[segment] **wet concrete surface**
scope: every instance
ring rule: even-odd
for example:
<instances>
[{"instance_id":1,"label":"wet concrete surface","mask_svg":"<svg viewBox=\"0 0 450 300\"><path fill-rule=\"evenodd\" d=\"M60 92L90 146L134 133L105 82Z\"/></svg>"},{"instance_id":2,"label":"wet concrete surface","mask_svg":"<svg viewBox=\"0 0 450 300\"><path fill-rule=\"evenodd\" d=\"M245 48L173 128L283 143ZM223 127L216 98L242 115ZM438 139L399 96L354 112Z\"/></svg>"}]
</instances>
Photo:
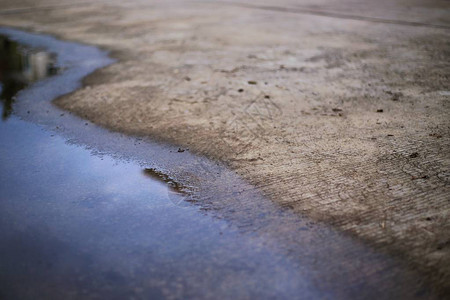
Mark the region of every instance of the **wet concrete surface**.
<instances>
[{"instance_id":1,"label":"wet concrete surface","mask_svg":"<svg viewBox=\"0 0 450 300\"><path fill-rule=\"evenodd\" d=\"M222 190L229 177L223 168L205 168L202 159L184 165L184 160L193 152L221 161L253 185L243 190L259 189L267 199L297 214L331 226L369 244L378 250L397 256L447 294L450 290L449 153L450 144L449 125L449 2L444 0L294 0L217 1L97 0L76 3L68 0L0 0L0 24L55 35L63 39L95 45L110 50L117 62L85 79L83 88L56 100L55 104L88 120L88 125L69 122L68 113L60 117L61 111L52 115L55 124L65 136L121 157L134 157L140 161L162 158L156 166L144 165L170 175L185 175L204 197L197 197L203 209L227 211L234 197L212 197L214 189ZM92 129L92 122L113 130L142 138L134 141L139 146L146 137L175 144L175 148L162 147L157 151L128 147L127 138L114 138L115 144ZM258 207L259 198L246 197L226 214L228 219L241 219L241 228L256 227L252 217L236 207ZM30 100L22 109L25 118L49 122L39 110L27 117L27 107L35 103ZM189 172L214 181L199 188L198 180ZM327 247L338 248L343 244L330 237ZM282 235L281 225L274 235Z\"/></svg>"},{"instance_id":2,"label":"wet concrete surface","mask_svg":"<svg viewBox=\"0 0 450 300\"><path fill-rule=\"evenodd\" d=\"M105 130L53 106L50 101L81 86L80 80L95 69L114 62L103 51L84 45L59 41L49 36L32 34L3 28L0 32L19 43L57 54L57 65L64 71L29 86L18 93L12 107L13 115L0 124L0 192L0 297L5 298L139 298L298 298L302 299L323 298L434 298L429 286L422 277L396 258L374 251L358 241L276 205L222 164L191 154L189 150L139 137L131 137Z\"/></svg>"}]
</instances>

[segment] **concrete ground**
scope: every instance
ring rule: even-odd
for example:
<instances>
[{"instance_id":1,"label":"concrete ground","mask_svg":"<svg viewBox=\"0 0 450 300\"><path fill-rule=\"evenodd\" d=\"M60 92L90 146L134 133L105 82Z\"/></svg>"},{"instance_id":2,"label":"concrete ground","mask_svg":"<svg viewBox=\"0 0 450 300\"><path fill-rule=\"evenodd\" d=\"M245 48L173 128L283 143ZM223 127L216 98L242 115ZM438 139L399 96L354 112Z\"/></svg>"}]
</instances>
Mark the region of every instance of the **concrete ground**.
<instances>
[{"instance_id":1,"label":"concrete ground","mask_svg":"<svg viewBox=\"0 0 450 300\"><path fill-rule=\"evenodd\" d=\"M223 161L274 201L299 213L333 226L369 243L376 248L399 256L434 282L437 288L445 292L450 290L450 13L448 1L291 0L271 1L106 1L0 0L0 24L47 33L109 49L118 62L88 77L83 89L57 100L56 104L107 128L177 144L192 151Z\"/></svg>"}]
</instances>

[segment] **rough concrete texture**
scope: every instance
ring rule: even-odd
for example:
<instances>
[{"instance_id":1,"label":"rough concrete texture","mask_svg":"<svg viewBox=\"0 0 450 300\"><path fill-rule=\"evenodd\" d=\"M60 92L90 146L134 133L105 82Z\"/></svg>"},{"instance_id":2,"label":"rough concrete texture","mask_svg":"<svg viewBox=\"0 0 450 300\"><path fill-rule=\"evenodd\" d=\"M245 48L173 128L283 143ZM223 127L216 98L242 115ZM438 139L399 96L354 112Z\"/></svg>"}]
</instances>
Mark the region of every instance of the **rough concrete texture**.
<instances>
[{"instance_id":1,"label":"rough concrete texture","mask_svg":"<svg viewBox=\"0 0 450 300\"><path fill-rule=\"evenodd\" d=\"M54 34L62 38L97 45L111 50L118 63L89 76L83 89L57 100L56 104L106 127L131 134L148 136L187 147L191 150L223 161L261 190L272 200L297 212L337 227L385 251L402 255L415 268L427 274L442 290L450 290L450 151L450 6L448 1L370 1L364 0L192 2L184 1L91 1L83 4L70 1L17 1L1 0L0 24Z\"/></svg>"}]
</instances>

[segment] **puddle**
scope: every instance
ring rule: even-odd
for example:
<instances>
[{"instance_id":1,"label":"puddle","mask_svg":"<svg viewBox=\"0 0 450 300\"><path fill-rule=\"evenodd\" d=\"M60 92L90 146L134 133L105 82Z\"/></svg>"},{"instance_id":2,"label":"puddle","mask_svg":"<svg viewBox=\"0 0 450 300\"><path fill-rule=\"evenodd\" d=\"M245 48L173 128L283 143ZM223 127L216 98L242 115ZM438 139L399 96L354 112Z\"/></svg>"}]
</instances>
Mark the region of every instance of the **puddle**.
<instances>
[{"instance_id":1,"label":"puddle","mask_svg":"<svg viewBox=\"0 0 450 300\"><path fill-rule=\"evenodd\" d=\"M263 197L259 192L221 165L185 151L180 153L177 147L107 131L53 106L50 100L81 87L80 80L90 73L113 62L106 53L93 47L57 40L52 37L3 28L0 33L23 46L48 50L47 59L39 69L45 69L46 78L38 81L22 81L23 87L10 93L10 106L4 104L1 112L10 116L0 126L0 298L12 299L73 298L201 299L252 298L262 299L273 298L346 298L430 298L426 285L418 284L419 276L400 263L324 226L316 224L278 207ZM3 73L1 80L5 83L11 75ZM53 73L54 66L59 66L65 71ZM15 68L14 73L23 74L25 69ZM23 49L7 54L16 57Z\"/></svg>"},{"instance_id":2,"label":"puddle","mask_svg":"<svg viewBox=\"0 0 450 300\"><path fill-rule=\"evenodd\" d=\"M185 197L177 188L131 162L119 161L106 155L97 156L85 149L69 144L63 139L49 132L11 117L8 123L1 124L0 177L0 254L0 289L7 298L66 298L74 294L79 296L99 294L108 298L144 298L173 295L199 297L207 296L234 297L240 296L265 297L280 295L288 296L298 292L309 294L309 285L300 272L285 258L268 249L258 247L258 239L244 238L225 222L200 213L195 206L181 205Z\"/></svg>"}]
</instances>

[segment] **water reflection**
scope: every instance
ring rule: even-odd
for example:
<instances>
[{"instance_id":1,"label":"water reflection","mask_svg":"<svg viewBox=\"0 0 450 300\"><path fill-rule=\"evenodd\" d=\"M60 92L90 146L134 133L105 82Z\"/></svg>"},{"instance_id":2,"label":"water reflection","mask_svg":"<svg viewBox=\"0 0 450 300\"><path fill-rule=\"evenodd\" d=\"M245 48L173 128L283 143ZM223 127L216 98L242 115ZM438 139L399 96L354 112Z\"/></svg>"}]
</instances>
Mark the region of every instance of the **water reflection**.
<instances>
[{"instance_id":1,"label":"water reflection","mask_svg":"<svg viewBox=\"0 0 450 300\"><path fill-rule=\"evenodd\" d=\"M3 104L2 120L6 120L12 112L12 107L17 93L22 89L31 83L35 82L57 73L56 60L56 55L40 50L27 48L8 38L0 35L0 99Z\"/></svg>"},{"instance_id":2,"label":"water reflection","mask_svg":"<svg viewBox=\"0 0 450 300\"><path fill-rule=\"evenodd\" d=\"M196 201L188 196L187 188L175 181L167 175L155 169L151 168L146 168L142 171L144 175L156 181L163 182L167 185L167 191L168 199L175 205L179 207L189 207L191 202L192 203Z\"/></svg>"}]
</instances>

